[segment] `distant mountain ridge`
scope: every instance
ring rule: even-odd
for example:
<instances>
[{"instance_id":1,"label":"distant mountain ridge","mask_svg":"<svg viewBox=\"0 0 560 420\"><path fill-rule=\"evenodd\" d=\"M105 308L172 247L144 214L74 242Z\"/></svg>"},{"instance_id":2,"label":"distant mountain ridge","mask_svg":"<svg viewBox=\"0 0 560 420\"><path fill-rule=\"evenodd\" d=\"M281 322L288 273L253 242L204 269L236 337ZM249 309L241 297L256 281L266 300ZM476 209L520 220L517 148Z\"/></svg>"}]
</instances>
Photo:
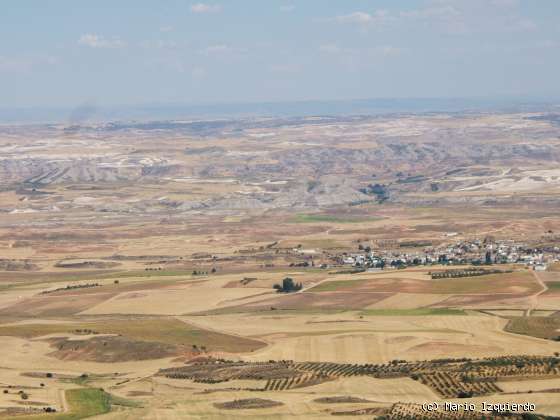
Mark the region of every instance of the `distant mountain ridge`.
<instances>
[{"instance_id":1,"label":"distant mountain ridge","mask_svg":"<svg viewBox=\"0 0 560 420\"><path fill-rule=\"evenodd\" d=\"M530 112L547 110L551 112L560 110L560 98L498 97L500 98L380 98L345 100L316 100L281 102L272 102L197 104L176 103L172 104L154 104L107 106L90 104L81 104L75 107L42 107L12 108L0 107L0 123L64 123L75 124L87 121L105 122L134 120L138 121L213 118L266 117L369 115L378 115L406 113L453 112L487 112L491 111L510 112Z\"/></svg>"}]
</instances>

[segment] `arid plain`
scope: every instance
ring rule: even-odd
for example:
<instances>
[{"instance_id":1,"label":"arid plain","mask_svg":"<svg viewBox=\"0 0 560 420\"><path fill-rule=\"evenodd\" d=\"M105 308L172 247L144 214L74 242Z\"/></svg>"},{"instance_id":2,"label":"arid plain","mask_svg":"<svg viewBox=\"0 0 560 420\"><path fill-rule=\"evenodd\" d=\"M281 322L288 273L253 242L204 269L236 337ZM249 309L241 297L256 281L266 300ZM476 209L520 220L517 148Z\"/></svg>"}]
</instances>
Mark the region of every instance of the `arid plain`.
<instances>
[{"instance_id":1,"label":"arid plain","mask_svg":"<svg viewBox=\"0 0 560 420\"><path fill-rule=\"evenodd\" d=\"M556 113L406 114L377 117L255 118L228 120L0 127L0 418L108 419L331 418L336 415L354 418L505 418L506 413L480 412L481 403L535 403L534 418L560 417L560 244L560 119ZM422 412L423 402L475 403L476 412ZM279 289L287 277L296 284L293 290ZM484 261L460 258L481 251Z\"/></svg>"}]
</instances>

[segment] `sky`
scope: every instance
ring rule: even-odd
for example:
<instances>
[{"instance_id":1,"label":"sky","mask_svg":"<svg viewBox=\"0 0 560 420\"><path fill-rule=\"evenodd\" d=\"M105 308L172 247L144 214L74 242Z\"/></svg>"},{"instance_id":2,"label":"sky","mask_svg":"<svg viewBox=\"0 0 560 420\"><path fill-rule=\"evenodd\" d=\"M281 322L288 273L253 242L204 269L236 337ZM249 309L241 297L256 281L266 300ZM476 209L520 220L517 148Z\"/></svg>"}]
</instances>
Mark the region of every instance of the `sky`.
<instances>
[{"instance_id":1,"label":"sky","mask_svg":"<svg viewBox=\"0 0 560 420\"><path fill-rule=\"evenodd\" d=\"M0 3L0 108L78 106L91 103L102 105L186 103L190 104L379 98L489 97L498 96L560 97L560 0L219 0L208 2L181 0L81 0L5 0Z\"/></svg>"}]
</instances>

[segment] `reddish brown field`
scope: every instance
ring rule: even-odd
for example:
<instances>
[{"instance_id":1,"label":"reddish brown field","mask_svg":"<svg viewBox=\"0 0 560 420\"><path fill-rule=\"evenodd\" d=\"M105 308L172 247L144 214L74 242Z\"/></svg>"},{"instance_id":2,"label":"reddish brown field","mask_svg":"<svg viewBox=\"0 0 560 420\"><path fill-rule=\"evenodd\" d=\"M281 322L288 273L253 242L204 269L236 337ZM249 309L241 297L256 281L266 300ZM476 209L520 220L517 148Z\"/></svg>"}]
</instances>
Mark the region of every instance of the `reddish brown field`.
<instances>
[{"instance_id":1,"label":"reddish brown field","mask_svg":"<svg viewBox=\"0 0 560 420\"><path fill-rule=\"evenodd\" d=\"M331 281L323 283L311 290L315 292L337 291L335 292L350 291L358 294L371 292L402 293L456 294L509 294L517 296L524 296L538 292L541 288L531 272L516 272L511 273L437 280L421 280L397 278L362 279L343 281Z\"/></svg>"},{"instance_id":2,"label":"reddish brown field","mask_svg":"<svg viewBox=\"0 0 560 420\"><path fill-rule=\"evenodd\" d=\"M94 306L108 299L114 295L110 293L98 293L94 294L65 296L42 296L29 298L24 301L0 310L0 316L29 317L44 316L48 317L53 316L66 316L76 314Z\"/></svg>"},{"instance_id":3,"label":"reddish brown field","mask_svg":"<svg viewBox=\"0 0 560 420\"><path fill-rule=\"evenodd\" d=\"M270 310L272 308L284 310L303 310L307 309L312 310L318 309L331 310L346 310L361 309L380 301L392 295L392 293L366 293L344 292L325 292L319 293L305 292L296 294L279 296L256 303L248 304L229 309L236 311Z\"/></svg>"}]
</instances>

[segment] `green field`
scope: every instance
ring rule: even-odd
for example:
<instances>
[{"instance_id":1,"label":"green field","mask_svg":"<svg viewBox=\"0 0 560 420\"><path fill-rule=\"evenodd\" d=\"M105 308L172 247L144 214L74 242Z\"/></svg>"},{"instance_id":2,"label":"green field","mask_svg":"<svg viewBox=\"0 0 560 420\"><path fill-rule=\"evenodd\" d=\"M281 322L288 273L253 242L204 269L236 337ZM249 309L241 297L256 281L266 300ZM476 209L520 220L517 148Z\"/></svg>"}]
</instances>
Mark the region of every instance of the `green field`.
<instances>
[{"instance_id":1,"label":"green field","mask_svg":"<svg viewBox=\"0 0 560 420\"><path fill-rule=\"evenodd\" d=\"M28 416L22 416L21 419L32 420L42 420L46 419L61 420L76 420L103 414L108 413L111 408L111 395L99 389L92 389L87 388L83 389L78 389L66 390L65 395L69 408L69 412L57 414L50 413Z\"/></svg>"},{"instance_id":2,"label":"green field","mask_svg":"<svg viewBox=\"0 0 560 420\"><path fill-rule=\"evenodd\" d=\"M556 316L550 316L546 317L538 316L532 316L530 317L517 317L510 319L508 323L505 327L505 331L518 334L527 335L539 338L560 340L560 317Z\"/></svg>"},{"instance_id":3,"label":"green field","mask_svg":"<svg viewBox=\"0 0 560 420\"><path fill-rule=\"evenodd\" d=\"M560 281L554 281L550 282L546 282L546 286L547 286L549 290L554 291L560 291Z\"/></svg>"}]
</instances>

